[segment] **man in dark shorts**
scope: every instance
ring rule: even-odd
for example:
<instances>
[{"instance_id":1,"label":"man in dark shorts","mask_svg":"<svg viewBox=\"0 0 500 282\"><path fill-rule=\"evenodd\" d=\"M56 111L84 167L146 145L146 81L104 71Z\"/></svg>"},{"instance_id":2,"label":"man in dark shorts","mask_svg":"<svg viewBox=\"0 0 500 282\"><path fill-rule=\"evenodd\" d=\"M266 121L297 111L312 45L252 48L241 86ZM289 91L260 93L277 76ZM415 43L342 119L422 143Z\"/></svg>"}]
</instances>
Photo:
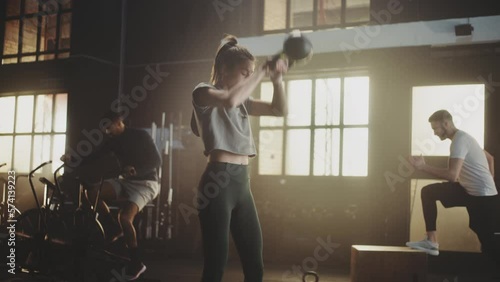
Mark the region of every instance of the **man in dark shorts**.
<instances>
[{"instance_id":1,"label":"man in dark shorts","mask_svg":"<svg viewBox=\"0 0 500 282\"><path fill-rule=\"evenodd\" d=\"M144 207L158 195L159 187L157 169L161 164L161 157L150 135L144 130L126 127L123 121L123 117L118 113L111 111L103 116L101 124L106 124L102 130L110 137L100 146L81 162L80 166L87 166L98 161L109 154L114 154L120 164L121 174L118 178L104 179L97 204L98 218L104 227L106 239L112 242L123 235L129 251L131 260L126 269L127 281L136 280L147 268L142 262L137 242L136 231L133 224L134 218ZM100 183L86 183L87 196L90 203L94 205ZM106 202L120 202L119 225L112 216Z\"/></svg>"}]
</instances>

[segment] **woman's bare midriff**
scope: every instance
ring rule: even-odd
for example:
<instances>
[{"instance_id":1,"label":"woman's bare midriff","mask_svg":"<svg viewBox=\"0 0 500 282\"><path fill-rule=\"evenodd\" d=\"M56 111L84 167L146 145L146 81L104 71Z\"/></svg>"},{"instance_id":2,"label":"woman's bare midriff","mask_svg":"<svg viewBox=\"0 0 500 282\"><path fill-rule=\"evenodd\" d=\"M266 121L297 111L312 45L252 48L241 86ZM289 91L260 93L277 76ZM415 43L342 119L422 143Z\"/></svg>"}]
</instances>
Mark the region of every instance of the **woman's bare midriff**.
<instances>
[{"instance_id":1,"label":"woman's bare midriff","mask_svg":"<svg viewBox=\"0 0 500 282\"><path fill-rule=\"evenodd\" d=\"M209 161L216 162L224 162L228 163L239 164L248 165L248 159L249 159L247 155L240 155L232 153L227 151L219 150L215 150L210 153L210 154L208 158Z\"/></svg>"}]
</instances>

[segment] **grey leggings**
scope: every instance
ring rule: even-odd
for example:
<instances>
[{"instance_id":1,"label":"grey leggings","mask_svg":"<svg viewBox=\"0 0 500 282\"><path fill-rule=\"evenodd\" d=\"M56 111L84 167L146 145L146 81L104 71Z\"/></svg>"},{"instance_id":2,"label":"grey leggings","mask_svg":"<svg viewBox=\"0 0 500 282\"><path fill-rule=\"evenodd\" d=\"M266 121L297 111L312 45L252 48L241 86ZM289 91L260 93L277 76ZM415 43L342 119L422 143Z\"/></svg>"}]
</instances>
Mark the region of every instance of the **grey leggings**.
<instances>
[{"instance_id":1,"label":"grey leggings","mask_svg":"<svg viewBox=\"0 0 500 282\"><path fill-rule=\"evenodd\" d=\"M240 257L246 282L261 282L263 278L262 237L260 225L249 183L248 166L216 162L209 162L198 185L198 208L202 234L204 257L204 264L202 282L220 282L222 278L228 255L229 231L231 233Z\"/></svg>"}]
</instances>

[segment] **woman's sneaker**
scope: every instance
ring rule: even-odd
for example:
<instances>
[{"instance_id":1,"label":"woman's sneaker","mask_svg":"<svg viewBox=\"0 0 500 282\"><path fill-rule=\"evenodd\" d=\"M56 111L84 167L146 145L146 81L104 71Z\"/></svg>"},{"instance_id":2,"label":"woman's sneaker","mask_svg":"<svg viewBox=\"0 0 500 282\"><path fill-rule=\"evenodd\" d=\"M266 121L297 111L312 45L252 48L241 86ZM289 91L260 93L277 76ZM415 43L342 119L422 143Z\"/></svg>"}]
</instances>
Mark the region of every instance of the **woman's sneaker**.
<instances>
[{"instance_id":1,"label":"woman's sneaker","mask_svg":"<svg viewBox=\"0 0 500 282\"><path fill-rule=\"evenodd\" d=\"M439 255L439 244L431 241L426 238L427 239L425 239L421 241L411 242L407 242L406 245L407 246L413 249L425 251L426 253L430 255L437 256Z\"/></svg>"}]
</instances>

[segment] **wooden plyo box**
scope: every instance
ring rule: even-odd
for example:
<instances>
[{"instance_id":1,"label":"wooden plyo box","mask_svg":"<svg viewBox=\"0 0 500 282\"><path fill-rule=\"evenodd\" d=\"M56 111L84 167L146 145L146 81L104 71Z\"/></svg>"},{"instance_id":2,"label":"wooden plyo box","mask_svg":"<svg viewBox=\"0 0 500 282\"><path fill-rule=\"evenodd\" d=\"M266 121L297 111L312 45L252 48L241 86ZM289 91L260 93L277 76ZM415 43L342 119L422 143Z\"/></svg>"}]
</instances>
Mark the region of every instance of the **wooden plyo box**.
<instances>
[{"instance_id":1,"label":"wooden plyo box","mask_svg":"<svg viewBox=\"0 0 500 282\"><path fill-rule=\"evenodd\" d=\"M351 251L351 282L426 282L427 270L427 255L425 252L411 249L407 247L387 246L353 245Z\"/></svg>"}]
</instances>

